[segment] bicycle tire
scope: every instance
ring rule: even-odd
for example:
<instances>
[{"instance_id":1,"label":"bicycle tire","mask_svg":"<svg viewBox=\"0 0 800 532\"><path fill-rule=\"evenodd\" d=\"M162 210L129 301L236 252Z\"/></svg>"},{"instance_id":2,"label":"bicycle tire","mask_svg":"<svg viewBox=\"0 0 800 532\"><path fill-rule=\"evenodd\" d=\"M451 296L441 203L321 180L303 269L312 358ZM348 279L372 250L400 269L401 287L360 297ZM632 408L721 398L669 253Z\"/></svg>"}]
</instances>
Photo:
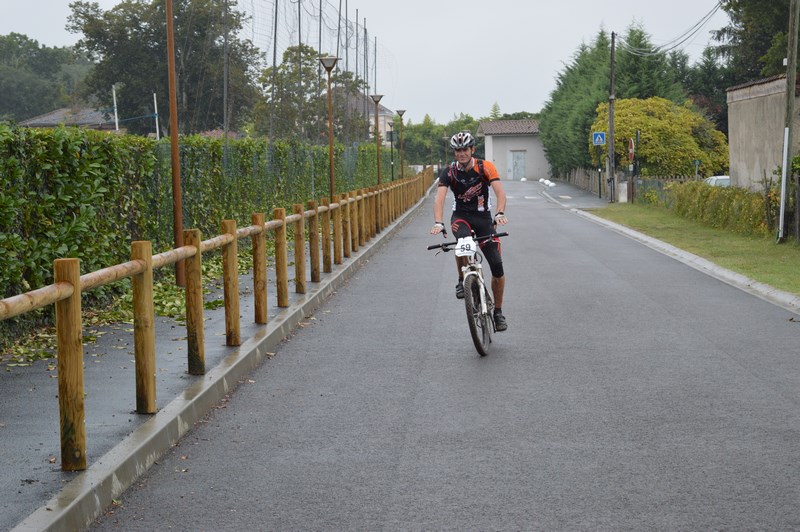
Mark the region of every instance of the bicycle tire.
<instances>
[{"instance_id":1,"label":"bicycle tire","mask_svg":"<svg viewBox=\"0 0 800 532\"><path fill-rule=\"evenodd\" d=\"M489 346L491 343L491 333L493 324L489 315L481 313L479 283L474 275L468 275L464 280L465 306L470 333L475 347L478 352L481 356L485 356L489 354Z\"/></svg>"}]
</instances>

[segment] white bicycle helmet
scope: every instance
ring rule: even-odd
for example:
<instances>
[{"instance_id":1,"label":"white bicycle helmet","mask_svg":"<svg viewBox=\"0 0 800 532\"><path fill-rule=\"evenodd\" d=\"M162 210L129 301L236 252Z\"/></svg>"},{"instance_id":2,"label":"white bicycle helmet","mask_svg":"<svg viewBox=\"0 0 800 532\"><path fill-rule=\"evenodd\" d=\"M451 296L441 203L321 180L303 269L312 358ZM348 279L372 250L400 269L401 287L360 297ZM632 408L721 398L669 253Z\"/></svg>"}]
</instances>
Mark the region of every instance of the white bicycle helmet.
<instances>
[{"instance_id":1,"label":"white bicycle helmet","mask_svg":"<svg viewBox=\"0 0 800 532\"><path fill-rule=\"evenodd\" d=\"M475 141L473 137L470 133L466 131L462 131L452 136L450 140L450 145L452 149L458 149L475 146Z\"/></svg>"}]
</instances>

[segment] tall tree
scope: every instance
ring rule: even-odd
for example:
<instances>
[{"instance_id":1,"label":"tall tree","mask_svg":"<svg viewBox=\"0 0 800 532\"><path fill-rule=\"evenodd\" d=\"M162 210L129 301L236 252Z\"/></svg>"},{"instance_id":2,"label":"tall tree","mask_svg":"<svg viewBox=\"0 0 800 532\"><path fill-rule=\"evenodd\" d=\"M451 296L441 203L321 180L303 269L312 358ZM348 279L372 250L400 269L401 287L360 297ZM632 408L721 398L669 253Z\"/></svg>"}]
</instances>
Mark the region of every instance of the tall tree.
<instances>
[{"instance_id":1,"label":"tall tree","mask_svg":"<svg viewBox=\"0 0 800 532\"><path fill-rule=\"evenodd\" d=\"M312 47L304 44L287 48L283 54L281 63L274 68L270 67L264 70L260 77L262 96L254 109L256 132L280 138L296 137L311 142L326 142L328 132L327 125L327 77L317 77L320 54ZM337 69L332 72L333 116L334 135L338 140L353 141L364 140L368 128L363 106L364 100L363 92L366 82L351 72ZM369 111L375 104L369 101Z\"/></svg>"},{"instance_id":2,"label":"tall tree","mask_svg":"<svg viewBox=\"0 0 800 532\"><path fill-rule=\"evenodd\" d=\"M686 94L680 82L681 71L685 69L688 58L685 54L677 52L670 54L656 50L651 43L648 35L639 27L631 26L622 39L617 55L616 88L615 92L618 98L635 98L644 99L657 96L679 103L685 102Z\"/></svg>"},{"instance_id":3,"label":"tall tree","mask_svg":"<svg viewBox=\"0 0 800 532\"><path fill-rule=\"evenodd\" d=\"M700 161L700 175L711 175L725 171L728 167L728 147L724 135L713 127L713 123L691 109L689 104L680 105L660 97L643 99L620 99L615 103L616 127L615 158L622 165L633 164L629 159L626 139L634 137L637 130L641 131L640 145L636 148L642 176L685 176L694 174L694 160ZM608 123L609 103L601 103L598 107L597 116L592 128L601 131ZM610 145L602 147L602 156L607 155ZM587 137L584 144L592 151L591 140Z\"/></svg>"},{"instance_id":4,"label":"tall tree","mask_svg":"<svg viewBox=\"0 0 800 532\"><path fill-rule=\"evenodd\" d=\"M732 73L732 83L737 84L785 72L782 62L786 55L787 41L788 18L790 0L722 0L722 8L729 16L730 24L714 32L714 37L720 44L714 49L726 62Z\"/></svg>"},{"instance_id":5,"label":"tall tree","mask_svg":"<svg viewBox=\"0 0 800 532\"><path fill-rule=\"evenodd\" d=\"M194 132L223 127L223 90L226 30L228 47L230 125L235 129L244 122L257 94L253 66L258 63L258 52L249 41L238 39L237 34L241 28L243 15L230 7L226 15L226 0L173 0L174 27L179 126L182 132ZM168 68L165 3L160 0L124 0L108 11L102 11L97 3L79 0L70 4L72 12L67 25L70 30L84 35L76 46L98 63L87 80L87 92L108 107L112 101L111 86L117 85L118 113L124 119L153 115L153 92L166 104L168 92ZM152 120L131 120L125 124L130 131L141 133L152 131ZM169 112L166 105L161 105L159 114L164 126L169 123Z\"/></svg>"},{"instance_id":6,"label":"tall tree","mask_svg":"<svg viewBox=\"0 0 800 532\"><path fill-rule=\"evenodd\" d=\"M74 67L79 60L71 48L52 48L42 45L24 35L12 33L6 36L0 36L0 119L24 120L67 105L81 78L81 70Z\"/></svg>"},{"instance_id":7,"label":"tall tree","mask_svg":"<svg viewBox=\"0 0 800 532\"><path fill-rule=\"evenodd\" d=\"M561 175L575 168L590 167L591 159L585 147L598 104L608 100L610 69L610 37L604 31L600 31L591 47L582 43L572 61L558 76L555 88L541 113L540 131L547 158L555 175Z\"/></svg>"}]
</instances>

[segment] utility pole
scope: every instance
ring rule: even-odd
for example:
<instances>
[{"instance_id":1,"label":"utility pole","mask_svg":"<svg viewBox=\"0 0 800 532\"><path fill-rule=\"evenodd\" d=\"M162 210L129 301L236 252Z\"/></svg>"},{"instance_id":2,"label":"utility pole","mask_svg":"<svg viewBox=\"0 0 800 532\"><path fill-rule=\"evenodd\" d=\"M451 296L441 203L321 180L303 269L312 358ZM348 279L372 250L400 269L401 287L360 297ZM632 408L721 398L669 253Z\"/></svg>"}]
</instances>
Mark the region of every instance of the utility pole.
<instances>
[{"instance_id":1,"label":"utility pole","mask_svg":"<svg viewBox=\"0 0 800 532\"><path fill-rule=\"evenodd\" d=\"M615 144L614 135L614 115L615 93L615 33L611 32L611 37L610 76L609 106L609 142L608 146L609 170L609 178L612 184L610 201L614 203L617 187L617 180L615 168L615 153L614 148Z\"/></svg>"},{"instance_id":2,"label":"utility pole","mask_svg":"<svg viewBox=\"0 0 800 532\"><path fill-rule=\"evenodd\" d=\"M175 54L172 0L166 0L168 64L169 106L170 111L169 128L171 147L172 188L173 202L174 244L175 248L183 247L183 232L182 209L181 182L179 152L179 139L177 103L177 86L175 64ZM185 262L181 260L175 264L176 286L186 287L185 274Z\"/></svg>"},{"instance_id":3,"label":"utility pole","mask_svg":"<svg viewBox=\"0 0 800 532\"><path fill-rule=\"evenodd\" d=\"M781 196L779 218L778 242L784 242L786 237L785 224L785 209L788 181L791 177L792 145L792 135L796 79L798 15L800 11L800 2L796 0L791 0L788 34L787 56L786 97L785 122L782 167ZM794 230L794 236L796 240L800 239L800 210L797 201L800 196L800 191L796 190L795 197Z\"/></svg>"},{"instance_id":4,"label":"utility pole","mask_svg":"<svg viewBox=\"0 0 800 532\"><path fill-rule=\"evenodd\" d=\"M794 110L796 86L796 68L797 62L798 28L800 24L800 0L791 0L790 9L791 16L789 20L788 39L786 104L786 154L784 162L784 166L788 181L791 175ZM796 242L800 241L800 179L795 183L794 238Z\"/></svg>"}]
</instances>

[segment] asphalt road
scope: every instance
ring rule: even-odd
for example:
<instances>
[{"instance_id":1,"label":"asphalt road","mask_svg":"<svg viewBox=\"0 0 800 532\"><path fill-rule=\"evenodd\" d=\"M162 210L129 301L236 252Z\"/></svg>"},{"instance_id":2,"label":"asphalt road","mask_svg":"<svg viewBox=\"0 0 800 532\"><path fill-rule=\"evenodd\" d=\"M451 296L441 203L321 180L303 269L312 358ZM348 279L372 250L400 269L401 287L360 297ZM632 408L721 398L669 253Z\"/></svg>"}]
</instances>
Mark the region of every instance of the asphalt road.
<instances>
[{"instance_id":1,"label":"asphalt road","mask_svg":"<svg viewBox=\"0 0 800 532\"><path fill-rule=\"evenodd\" d=\"M453 297L456 273L453 257L424 250L439 239L428 234L432 208L418 214L259 367L93 524L92 530L737 530L800 530L800 372L798 315L714 278L565 208L601 202L558 185L544 195L541 183L506 183L510 236L502 241L508 288L504 308L510 329L496 335L490 356L479 358L469 339L462 303Z\"/></svg>"}]
</instances>

